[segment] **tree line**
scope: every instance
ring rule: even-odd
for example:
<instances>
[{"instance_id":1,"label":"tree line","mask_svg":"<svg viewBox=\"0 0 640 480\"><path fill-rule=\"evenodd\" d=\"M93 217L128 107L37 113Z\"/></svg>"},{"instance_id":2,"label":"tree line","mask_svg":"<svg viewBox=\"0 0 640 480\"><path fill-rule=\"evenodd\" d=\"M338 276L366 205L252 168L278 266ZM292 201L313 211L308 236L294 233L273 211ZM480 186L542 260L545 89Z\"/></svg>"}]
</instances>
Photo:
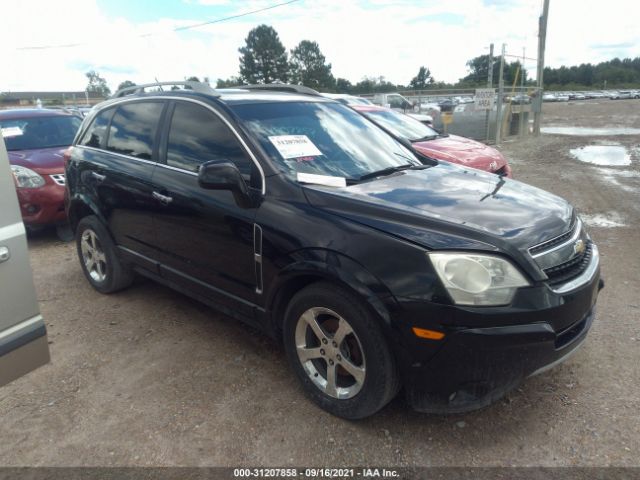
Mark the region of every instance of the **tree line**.
<instances>
[{"instance_id":1,"label":"tree line","mask_svg":"<svg viewBox=\"0 0 640 480\"><path fill-rule=\"evenodd\" d=\"M249 84L282 82L302 85L324 92L363 94L410 90L421 90L455 88L472 88L487 86L489 67L489 55L480 55L466 62L468 74L453 84L436 80L428 67L420 66L418 72L406 85L389 82L384 76L367 76L357 83L352 83L347 79L333 76L332 63L328 63L317 42L303 39L293 50L287 51L274 27L262 24L249 31L243 46L239 48L239 74L226 79L217 79L215 88L226 88ZM545 86L547 90L603 88L605 79L609 88L640 85L640 57L633 59L615 59L595 65L589 63L571 67L545 68L544 72ZM503 75L505 85L520 84L524 75L525 85L535 85L534 81L527 78L526 70L522 69L519 60L504 63ZM86 73L88 80L87 91L108 96L110 92L106 80L94 71ZM499 58L493 57L493 83L497 86L499 71ZM119 85L118 89L136 85L127 79ZM197 77L189 77L185 80L200 81ZM203 81L210 83L206 76Z\"/></svg>"},{"instance_id":2,"label":"tree line","mask_svg":"<svg viewBox=\"0 0 640 480\"><path fill-rule=\"evenodd\" d=\"M637 87L640 83L640 57L621 59L617 58L595 64L587 63L569 67L549 68L544 68L544 82L548 90L567 90L580 89L580 87L593 88L614 88Z\"/></svg>"}]
</instances>

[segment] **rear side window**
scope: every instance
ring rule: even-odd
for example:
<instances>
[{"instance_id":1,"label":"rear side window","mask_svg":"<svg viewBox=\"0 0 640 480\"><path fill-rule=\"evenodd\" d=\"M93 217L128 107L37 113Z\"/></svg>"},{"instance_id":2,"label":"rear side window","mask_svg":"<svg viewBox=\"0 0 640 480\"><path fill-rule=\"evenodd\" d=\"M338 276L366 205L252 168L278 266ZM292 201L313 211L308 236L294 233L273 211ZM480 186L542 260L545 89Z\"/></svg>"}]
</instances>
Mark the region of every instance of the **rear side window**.
<instances>
[{"instance_id":1,"label":"rear side window","mask_svg":"<svg viewBox=\"0 0 640 480\"><path fill-rule=\"evenodd\" d=\"M109 122L114 112L113 108L102 111L98 114L89 128L85 133L79 144L85 146L104 149L106 145L107 133Z\"/></svg>"},{"instance_id":2,"label":"rear side window","mask_svg":"<svg viewBox=\"0 0 640 480\"><path fill-rule=\"evenodd\" d=\"M123 105L117 108L116 112L112 119L106 149L112 152L148 160L152 158L153 146L163 106L162 102L137 102Z\"/></svg>"},{"instance_id":3,"label":"rear side window","mask_svg":"<svg viewBox=\"0 0 640 480\"><path fill-rule=\"evenodd\" d=\"M200 105L184 102L177 102L172 118L167 148L167 165L182 169L197 172L200 164L210 161L229 161L235 164L245 177L249 177L252 169L252 162L235 136L219 117Z\"/></svg>"}]
</instances>

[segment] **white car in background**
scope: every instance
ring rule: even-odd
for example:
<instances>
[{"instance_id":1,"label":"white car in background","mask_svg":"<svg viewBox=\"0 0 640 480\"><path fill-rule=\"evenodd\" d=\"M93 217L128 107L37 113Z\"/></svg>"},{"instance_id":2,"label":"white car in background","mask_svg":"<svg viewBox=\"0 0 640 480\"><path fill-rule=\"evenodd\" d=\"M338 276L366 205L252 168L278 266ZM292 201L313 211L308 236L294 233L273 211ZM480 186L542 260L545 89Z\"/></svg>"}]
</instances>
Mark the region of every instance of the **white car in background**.
<instances>
[{"instance_id":1,"label":"white car in background","mask_svg":"<svg viewBox=\"0 0 640 480\"><path fill-rule=\"evenodd\" d=\"M373 105L373 103L368 99L347 94L321 93L322 96L333 99L342 103L349 106L356 105ZM407 112L406 114L427 125L431 126L433 122L433 119L431 115L428 115L419 113Z\"/></svg>"},{"instance_id":2,"label":"white car in background","mask_svg":"<svg viewBox=\"0 0 640 480\"><path fill-rule=\"evenodd\" d=\"M373 103L369 100L365 98L347 94L325 93L321 93L322 96L336 100L346 105L372 105Z\"/></svg>"}]
</instances>

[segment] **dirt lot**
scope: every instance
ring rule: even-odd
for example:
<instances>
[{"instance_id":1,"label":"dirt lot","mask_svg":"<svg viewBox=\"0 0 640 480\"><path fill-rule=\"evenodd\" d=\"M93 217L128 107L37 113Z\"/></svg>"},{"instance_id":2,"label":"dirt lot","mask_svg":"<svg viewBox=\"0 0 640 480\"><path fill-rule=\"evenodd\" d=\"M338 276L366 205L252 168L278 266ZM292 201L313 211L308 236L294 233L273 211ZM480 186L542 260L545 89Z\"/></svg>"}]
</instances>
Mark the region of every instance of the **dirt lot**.
<instances>
[{"instance_id":1,"label":"dirt lot","mask_svg":"<svg viewBox=\"0 0 640 480\"><path fill-rule=\"evenodd\" d=\"M530 381L498 403L479 412L452 416L430 416L409 411L401 396L374 418L358 422L342 421L319 410L304 397L285 361L284 354L273 342L181 295L148 281L109 297L93 291L82 276L73 244L60 243L53 234L39 235L30 242L35 281L51 341L52 363L0 390L0 465L298 465L486 465L638 465L640 461L640 280L640 136L571 136L545 135L538 139L505 143L501 148L512 162L516 177L566 197L596 225L589 230L601 249L603 274L607 283L600 297L598 317L584 346L568 362ZM545 126L640 127L640 101L603 101L545 105ZM582 163L570 156L569 149L604 143L628 146L632 161L631 166L605 167Z\"/></svg>"}]
</instances>

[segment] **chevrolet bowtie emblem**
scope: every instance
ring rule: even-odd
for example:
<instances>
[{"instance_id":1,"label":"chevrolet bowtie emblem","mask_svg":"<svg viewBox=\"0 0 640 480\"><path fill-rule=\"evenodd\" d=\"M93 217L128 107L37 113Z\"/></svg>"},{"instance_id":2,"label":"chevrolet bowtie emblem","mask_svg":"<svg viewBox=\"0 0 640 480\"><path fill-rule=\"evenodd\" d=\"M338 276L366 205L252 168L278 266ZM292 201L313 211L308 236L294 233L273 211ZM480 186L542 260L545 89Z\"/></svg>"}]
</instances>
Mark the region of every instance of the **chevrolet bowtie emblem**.
<instances>
[{"instance_id":1,"label":"chevrolet bowtie emblem","mask_svg":"<svg viewBox=\"0 0 640 480\"><path fill-rule=\"evenodd\" d=\"M574 245L574 254L578 255L583 253L585 251L586 247L586 246L585 242L581 239L577 241L576 241Z\"/></svg>"}]
</instances>

